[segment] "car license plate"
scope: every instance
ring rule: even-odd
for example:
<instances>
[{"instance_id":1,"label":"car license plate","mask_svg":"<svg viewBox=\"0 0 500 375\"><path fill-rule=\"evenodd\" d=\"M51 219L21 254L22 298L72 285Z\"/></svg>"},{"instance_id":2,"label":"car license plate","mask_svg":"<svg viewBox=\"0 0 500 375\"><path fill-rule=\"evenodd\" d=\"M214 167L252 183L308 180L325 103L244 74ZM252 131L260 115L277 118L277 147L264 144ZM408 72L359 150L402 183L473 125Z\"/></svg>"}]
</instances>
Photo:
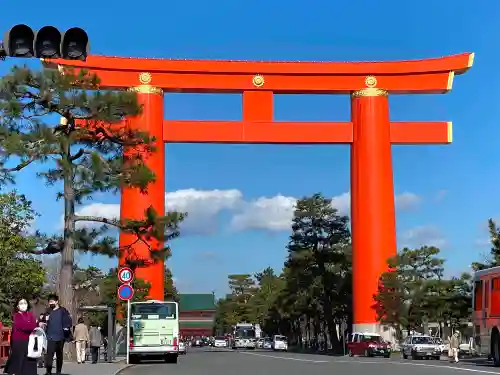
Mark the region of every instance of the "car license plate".
<instances>
[{"instance_id":1,"label":"car license plate","mask_svg":"<svg viewBox=\"0 0 500 375\"><path fill-rule=\"evenodd\" d=\"M167 339L162 339L160 340L161 344L162 345L169 345L169 340Z\"/></svg>"}]
</instances>

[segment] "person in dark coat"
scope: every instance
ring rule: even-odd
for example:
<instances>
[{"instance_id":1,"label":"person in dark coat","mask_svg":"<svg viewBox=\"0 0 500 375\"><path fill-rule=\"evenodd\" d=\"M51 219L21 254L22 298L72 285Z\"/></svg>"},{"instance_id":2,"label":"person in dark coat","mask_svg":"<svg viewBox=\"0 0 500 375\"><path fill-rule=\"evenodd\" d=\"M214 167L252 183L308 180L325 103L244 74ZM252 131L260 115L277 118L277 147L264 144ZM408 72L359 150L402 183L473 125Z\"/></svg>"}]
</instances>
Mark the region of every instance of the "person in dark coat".
<instances>
[{"instance_id":1,"label":"person in dark coat","mask_svg":"<svg viewBox=\"0 0 500 375\"><path fill-rule=\"evenodd\" d=\"M28 299L22 298L17 302L13 316L13 322L10 347L11 346L10 354L4 369L4 373L8 374L23 375L37 375L37 359L28 357L28 345L30 335L37 326L37 322L36 318L30 310L27 300Z\"/></svg>"},{"instance_id":2,"label":"person in dark coat","mask_svg":"<svg viewBox=\"0 0 500 375\"><path fill-rule=\"evenodd\" d=\"M57 295L51 294L48 299L49 303L50 313L47 317L46 335L47 337L47 350L45 358L46 375L52 374L53 360L55 354L56 358L56 374L60 375L62 370L63 362L63 351L65 342L70 341L71 339L71 335L72 319L67 309L59 305L59 299Z\"/></svg>"}]
</instances>

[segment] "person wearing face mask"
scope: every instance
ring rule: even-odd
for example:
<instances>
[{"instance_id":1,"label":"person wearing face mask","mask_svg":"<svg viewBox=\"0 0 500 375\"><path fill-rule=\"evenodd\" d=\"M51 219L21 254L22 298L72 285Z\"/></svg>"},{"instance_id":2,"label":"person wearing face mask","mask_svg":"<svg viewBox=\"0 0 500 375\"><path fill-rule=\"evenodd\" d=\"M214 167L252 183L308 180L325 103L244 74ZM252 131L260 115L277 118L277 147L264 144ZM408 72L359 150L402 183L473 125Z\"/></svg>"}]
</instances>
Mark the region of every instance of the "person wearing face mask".
<instances>
[{"instance_id":1,"label":"person wearing face mask","mask_svg":"<svg viewBox=\"0 0 500 375\"><path fill-rule=\"evenodd\" d=\"M47 337L47 348L45 360L46 375L52 374L54 353L56 357L56 374L60 375L62 370L63 362L63 351L65 342L71 340L71 335L72 319L67 309L59 305L59 299L57 295L53 294L48 297L49 302L50 312L47 317L46 335Z\"/></svg>"},{"instance_id":2,"label":"person wearing face mask","mask_svg":"<svg viewBox=\"0 0 500 375\"><path fill-rule=\"evenodd\" d=\"M13 316L13 320L11 340L11 351L9 357L5 366L4 373L8 374L27 375L37 375L37 359L31 358L28 357L28 348L29 338L34 329L37 327L37 321L35 316L29 310L29 305L26 298L21 298L17 302Z\"/></svg>"}]
</instances>

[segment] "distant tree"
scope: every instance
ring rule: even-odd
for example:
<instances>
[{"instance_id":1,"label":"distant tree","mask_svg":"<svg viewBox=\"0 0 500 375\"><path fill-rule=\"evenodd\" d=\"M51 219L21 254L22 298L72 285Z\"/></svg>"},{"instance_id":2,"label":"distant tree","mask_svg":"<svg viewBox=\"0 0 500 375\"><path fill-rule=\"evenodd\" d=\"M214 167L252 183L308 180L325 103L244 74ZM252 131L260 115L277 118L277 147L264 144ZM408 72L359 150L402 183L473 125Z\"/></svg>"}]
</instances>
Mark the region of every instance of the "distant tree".
<instances>
[{"instance_id":1,"label":"distant tree","mask_svg":"<svg viewBox=\"0 0 500 375\"><path fill-rule=\"evenodd\" d=\"M172 273L169 268L165 266L164 297L165 300L172 300L177 302L179 301L178 292L175 286L175 284L173 278Z\"/></svg>"},{"instance_id":2,"label":"distant tree","mask_svg":"<svg viewBox=\"0 0 500 375\"><path fill-rule=\"evenodd\" d=\"M399 332L402 326L410 330L425 323L436 314L428 308L429 299L437 293L443 292L446 285L443 280L444 260L439 257L440 250L435 247L424 246L417 249L404 248L398 255L389 259L388 264L390 271L386 272L381 275L377 293L374 297L375 303L374 308L380 321L385 324L393 326Z\"/></svg>"},{"instance_id":3,"label":"distant tree","mask_svg":"<svg viewBox=\"0 0 500 375\"><path fill-rule=\"evenodd\" d=\"M230 295L218 300L216 304L215 327L215 332L219 335L221 335L232 332L232 327L234 327L238 322L242 321L238 311L236 309L236 302L232 300L231 295Z\"/></svg>"},{"instance_id":4,"label":"distant tree","mask_svg":"<svg viewBox=\"0 0 500 375\"><path fill-rule=\"evenodd\" d=\"M255 282L250 274L236 274L228 276L228 281L229 287L233 296L238 298L241 302L247 303L255 291Z\"/></svg>"},{"instance_id":5,"label":"distant tree","mask_svg":"<svg viewBox=\"0 0 500 375\"><path fill-rule=\"evenodd\" d=\"M340 351L341 347L337 332L337 325L340 320L347 318L350 313L351 275L350 243L351 239L348 225L349 221L348 217L340 215L332 205L332 201L320 194L316 194L297 201L292 224L292 233L287 247L289 255L285 264L287 285L287 290L293 293L291 297L299 298L302 303L316 305L316 314L321 315L325 321L329 340L334 351ZM300 317L295 317L294 329L298 335L301 331ZM300 315L308 308L303 305L297 311Z\"/></svg>"},{"instance_id":6,"label":"distant tree","mask_svg":"<svg viewBox=\"0 0 500 375\"><path fill-rule=\"evenodd\" d=\"M152 237L158 239L160 244L179 235L178 224L184 216L175 212L162 216L151 207L147 209L142 219L132 220L128 218L113 220L102 217L77 215L77 207L98 192L117 192L123 187L133 187L145 191L154 178L154 173L145 166L143 157L153 151L155 140L144 133L134 130L122 123L124 117L138 115L141 111L135 92L99 91L99 78L86 72L67 69L63 71L47 69L37 72L24 68L15 67L10 74L3 77L0 82L0 115L1 119L0 140L0 177L3 182L11 181L15 172L35 163L48 165L46 169L37 173L49 185L62 184L62 189L57 196L64 203L64 228L62 236L42 237L36 254L61 254L61 264L59 285L61 302L75 313L72 303L74 299L73 279L75 250L114 257L119 253L134 267L164 259L169 252L168 248L154 248L150 246ZM131 247L118 248L114 237L105 235L109 225L121 231L135 235L138 241L145 243L150 247L150 258L143 259L134 254ZM100 228L77 227L77 223L102 224ZM60 116L61 122L54 124L54 115ZM19 162L8 166L11 157Z\"/></svg>"},{"instance_id":7,"label":"distant tree","mask_svg":"<svg viewBox=\"0 0 500 375\"><path fill-rule=\"evenodd\" d=\"M500 228L498 228L494 220L490 218L488 221L488 225L491 247L489 255L484 263L476 262L472 263L472 267L475 271L489 268L493 267L500 266Z\"/></svg>"},{"instance_id":8,"label":"distant tree","mask_svg":"<svg viewBox=\"0 0 500 375\"><path fill-rule=\"evenodd\" d=\"M272 268L268 267L254 276L258 283L258 288L251 298L250 302L254 310L255 322L263 325L265 329L273 324L270 320L271 311L276 304L279 296L284 287L284 280L275 274Z\"/></svg>"},{"instance_id":9,"label":"distant tree","mask_svg":"<svg viewBox=\"0 0 500 375\"><path fill-rule=\"evenodd\" d=\"M26 196L13 192L0 194L0 267L1 271L0 284L0 319L5 325L10 322L13 307L17 298L26 298L30 300L36 300L41 296L45 280L45 271L40 261L34 258L29 252L34 244L34 240L27 231L37 216Z\"/></svg>"},{"instance_id":10,"label":"distant tree","mask_svg":"<svg viewBox=\"0 0 500 375\"><path fill-rule=\"evenodd\" d=\"M455 329L460 329L469 322L471 316L472 298L472 291L471 274L463 273L459 278L454 277L450 279L435 279L426 281L425 289L425 297L421 306L422 310L426 311L425 315L429 317L429 320L438 323L440 327L440 331L443 332L443 327L448 326Z\"/></svg>"}]
</instances>

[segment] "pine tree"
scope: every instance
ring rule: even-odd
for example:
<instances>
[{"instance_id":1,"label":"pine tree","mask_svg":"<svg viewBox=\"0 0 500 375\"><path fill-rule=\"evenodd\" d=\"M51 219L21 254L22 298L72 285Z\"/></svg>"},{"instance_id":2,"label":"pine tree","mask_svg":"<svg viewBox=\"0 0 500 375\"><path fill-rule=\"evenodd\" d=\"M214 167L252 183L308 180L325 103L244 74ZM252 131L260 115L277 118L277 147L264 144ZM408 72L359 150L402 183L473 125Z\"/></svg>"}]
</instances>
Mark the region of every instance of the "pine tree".
<instances>
[{"instance_id":1,"label":"pine tree","mask_svg":"<svg viewBox=\"0 0 500 375\"><path fill-rule=\"evenodd\" d=\"M164 300L167 301L177 301L178 303L179 299L178 292L174 282L173 276L171 271L166 265L165 267L164 289Z\"/></svg>"},{"instance_id":2,"label":"pine tree","mask_svg":"<svg viewBox=\"0 0 500 375\"><path fill-rule=\"evenodd\" d=\"M340 344L336 331L336 326L339 321L348 317L350 311L351 277L350 243L351 239L348 223L348 217L339 215L337 210L332 205L332 200L318 194L297 201L296 207L292 224L292 232L288 246L288 259L284 267L288 268L287 281L290 287L295 283L295 297L301 292L309 297L314 296L321 307L324 319L326 323L333 350L339 350Z\"/></svg>"},{"instance_id":3,"label":"pine tree","mask_svg":"<svg viewBox=\"0 0 500 375\"><path fill-rule=\"evenodd\" d=\"M494 220L490 218L488 221L488 225L491 247L489 255L484 263L476 262L472 263L472 267L475 271L489 268L493 267L500 266L500 228L498 228Z\"/></svg>"},{"instance_id":4,"label":"pine tree","mask_svg":"<svg viewBox=\"0 0 500 375\"><path fill-rule=\"evenodd\" d=\"M120 220L101 217L77 215L77 206L92 198L95 193L104 192L118 193L122 187L133 187L146 191L149 183L154 181L154 175L143 162L143 157L155 149L155 140L144 133L130 129L123 120L128 116L139 115L142 109L134 92L99 91L99 78L85 71L68 69L61 71L48 69L33 71L25 67L16 67L0 81L0 109L1 113L0 144L0 178L2 182L13 181L13 173L34 164L45 164L47 168L37 174L49 185L62 184L62 190L56 197L64 202L64 230L61 236L40 236L39 246L35 252L39 254L61 254L61 270L59 291L62 304L73 310L72 301L74 292L72 286L75 250L114 257L121 253L133 267L141 266L169 255L169 248L150 248L151 258L139 259L130 247L118 248L114 237L107 235L106 231L111 227L136 236L138 241L149 244L152 238L169 241L179 235L178 226L184 215L174 212L164 216L151 207L146 210L144 218L139 220L124 219ZM87 221L87 227L76 226ZM13 159L19 162L11 167Z\"/></svg>"},{"instance_id":5,"label":"pine tree","mask_svg":"<svg viewBox=\"0 0 500 375\"><path fill-rule=\"evenodd\" d=\"M426 323L431 318L435 316L434 312L429 307L438 292L442 291L447 281L443 281L444 266L444 260L439 257L440 250L432 246L423 246L417 249L405 248L395 256L388 260L388 268L391 270L381 275L377 293L374 297L374 308L381 322L392 326L399 331L402 326L408 329L414 328ZM438 300L442 296L437 296Z\"/></svg>"}]
</instances>

